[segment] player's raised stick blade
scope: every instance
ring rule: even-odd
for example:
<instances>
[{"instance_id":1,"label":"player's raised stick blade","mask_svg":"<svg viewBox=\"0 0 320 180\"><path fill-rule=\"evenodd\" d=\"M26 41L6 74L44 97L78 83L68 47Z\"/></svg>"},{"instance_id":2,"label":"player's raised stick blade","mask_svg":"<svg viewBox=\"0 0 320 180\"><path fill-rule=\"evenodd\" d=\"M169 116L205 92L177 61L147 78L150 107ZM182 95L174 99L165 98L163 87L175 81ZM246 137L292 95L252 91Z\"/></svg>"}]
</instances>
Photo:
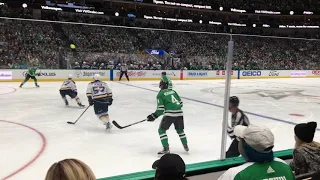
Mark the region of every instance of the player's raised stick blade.
<instances>
[{"instance_id":1,"label":"player's raised stick blade","mask_svg":"<svg viewBox=\"0 0 320 180\"><path fill-rule=\"evenodd\" d=\"M90 106L88 106L84 111L75 122L71 122L69 121L66 123L71 124L76 124L77 122L88 109Z\"/></svg>"},{"instance_id":2,"label":"player's raised stick blade","mask_svg":"<svg viewBox=\"0 0 320 180\"><path fill-rule=\"evenodd\" d=\"M122 129L129 127L133 125L141 123L147 120L148 119L146 119L139 121L128 125L126 126L120 126L116 121L112 121L112 122L117 128Z\"/></svg>"}]
</instances>

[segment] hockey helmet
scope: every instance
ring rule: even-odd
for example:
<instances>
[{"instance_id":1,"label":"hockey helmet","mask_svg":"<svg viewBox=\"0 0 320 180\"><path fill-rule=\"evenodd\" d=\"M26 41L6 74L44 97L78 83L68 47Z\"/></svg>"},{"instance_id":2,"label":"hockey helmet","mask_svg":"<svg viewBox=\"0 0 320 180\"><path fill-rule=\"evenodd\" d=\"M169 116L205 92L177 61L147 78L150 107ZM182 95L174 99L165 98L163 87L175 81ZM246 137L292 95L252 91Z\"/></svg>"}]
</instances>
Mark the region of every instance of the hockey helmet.
<instances>
[{"instance_id":1,"label":"hockey helmet","mask_svg":"<svg viewBox=\"0 0 320 180\"><path fill-rule=\"evenodd\" d=\"M229 100L229 104L230 102L229 107L238 107L239 105L239 98L236 96L231 96Z\"/></svg>"},{"instance_id":2,"label":"hockey helmet","mask_svg":"<svg viewBox=\"0 0 320 180\"><path fill-rule=\"evenodd\" d=\"M99 74L95 74L93 77L94 80L100 80L100 75Z\"/></svg>"},{"instance_id":3,"label":"hockey helmet","mask_svg":"<svg viewBox=\"0 0 320 180\"><path fill-rule=\"evenodd\" d=\"M167 89L168 87L168 82L160 81L159 86L160 89Z\"/></svg>"},{"instance_id":4,"label":"hockey helmet","mask_svg":"<svg viewBox=\"0 0 320 180\"><path fill-rule=\"evenodd\" d=\"M161 72L162 76L166 76L166 72L162 72L162 74Z\"/></svg>"},{"instance_id":5,"label":"hockey helmet","mask_svg":"<svg viewBox=\"0 0 320 180\"><path fill-rule=\"evenodd\" d=\"M72 73L71 75L70 73L68 76L68 79L72 79L73 77Z\"/></svg>"}]
</instances>

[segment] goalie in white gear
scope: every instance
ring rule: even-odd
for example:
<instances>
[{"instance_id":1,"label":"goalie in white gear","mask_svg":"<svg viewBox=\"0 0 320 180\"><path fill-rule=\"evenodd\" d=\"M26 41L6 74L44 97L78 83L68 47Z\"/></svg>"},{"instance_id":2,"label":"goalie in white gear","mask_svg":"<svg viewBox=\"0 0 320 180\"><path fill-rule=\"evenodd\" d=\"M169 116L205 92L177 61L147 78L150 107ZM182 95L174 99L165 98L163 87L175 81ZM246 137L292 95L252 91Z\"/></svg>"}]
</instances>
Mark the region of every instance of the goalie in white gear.
<instances>
[{"instance_id":1,"label":"goalie in white gear","mask_svg":"<svg viewBox=\"0 0 320 180\"><path fill-rule=\"evenodd\" d=\"M94 81L88 84L87 91L87 95L90 106L94 105L94 109L95 113L98 117L103 123L108 131L111 129L112 125L110 122L109 117L108 110L108 106L112 105L113 100L112 97L112 91L109 87L107 83L105 82L100 81L100 76L99 74L95 74L93 78L95 80Z\"/></svg>"},{"instance_id":2,"label":"goalie in white gear","mask_svg":"<svg viewBox=\"0 0 320 180\"><path fill-rule=\"evenodd\" d=\"M72 75L70 74L69 73L68 78L63 83L60 89L60 94L66 105L67 107L69 104L67 98L66 100L66 95L70 96L71 98L76 100L78 105L81 107L85 107L81 102L79 97L77 95L77 88L75 83L72 79Z\"/></svg>"}]
</instances>

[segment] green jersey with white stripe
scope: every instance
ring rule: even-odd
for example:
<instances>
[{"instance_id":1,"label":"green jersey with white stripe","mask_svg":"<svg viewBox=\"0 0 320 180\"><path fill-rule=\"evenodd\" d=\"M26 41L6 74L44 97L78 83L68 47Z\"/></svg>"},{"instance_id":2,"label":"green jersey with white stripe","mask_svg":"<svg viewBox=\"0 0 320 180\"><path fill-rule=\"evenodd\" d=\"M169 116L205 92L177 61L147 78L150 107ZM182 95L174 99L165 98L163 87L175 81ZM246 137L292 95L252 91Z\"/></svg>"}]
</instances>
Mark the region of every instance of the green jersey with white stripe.
<instances>
[{"instance_id":1,"label":"green jersey with white stripe","mask_svg":"<svg viewBox=\"0 0 320 180\"><path fill-rule=\"evenodd\" d=\"M28 69L28 74L31 76L36 76L36 72L38 69L39 68L34 68L32 67Z\"/></svg>"},{"instance_id":2,"label":"green jersey with white stripe","mask_svg":"<svg viewBox=\"0 0 320 180\"><path fill-rule=\"evenodd\" d=\"M160 91L157 96L157 109L155 113L157 117L161 116L161 115L173 117L183 116L182 106L183 104L180 97L177 93L177 92L171 89L163 89L165 90L160 90Z\"/></svg>"},{"instance_id":3,"label":"green jersey with white stripe","mask_svg":"<svg viewBox=\"0 0 320 180\"><path fill-rule=\"evenodd\" d=\"M172 89L172 83L171 79L167 76L162 76L161 79L161 81L168 83L168 89Z\"/></svg>"},{"instance_id":4,"label":"green jersey with white stripe","mask_svg":"<svg viewBox=\"0 0 320 180\"><path fill-rule=\"evenodd\" d=\"M295 180L294 174L293 173L289 165L285 164L287 163L282 160L275 157L274 161L262 163L258 163L248 162L242 165L232 168L228 169L218 180Z\"/></svg>"}]
</instances>

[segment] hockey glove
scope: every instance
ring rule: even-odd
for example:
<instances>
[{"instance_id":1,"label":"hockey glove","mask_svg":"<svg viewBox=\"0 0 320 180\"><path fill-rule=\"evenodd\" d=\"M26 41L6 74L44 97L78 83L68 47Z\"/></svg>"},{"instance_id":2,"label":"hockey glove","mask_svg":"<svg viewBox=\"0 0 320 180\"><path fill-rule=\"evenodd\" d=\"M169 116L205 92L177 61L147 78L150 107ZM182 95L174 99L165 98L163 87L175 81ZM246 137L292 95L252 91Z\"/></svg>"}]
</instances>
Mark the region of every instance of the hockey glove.
<instances>
[{"instance_id":1,"label":"hockey glove","mask_svg":"<svg viewBox=\"0 0 320 180\"><path fill-rule=\"evenodd\" d=\"M78 94L76 90L75 90L73 92L75 95L76 97L77 95Z\"/></svg>"},{"instance_id":2,"label":"hockey glove","mask_svg":"<svg viewBox=\"0 0 320 180\"><path fill-rule=\"evenodd\" d=\"M154 114L156 113L153 113L149 115L148 114L147 121L152 122L158 117Z\"/></svg>"},{"instance_id":3,"label":"hockey glove","mask_svg":"<svg viewBox=\"0 0 320 180\"><path fill-rule=\"evenodd\" d=\"M95 104L94 103L93 101L89 101L89 105L91 106Z\"/></svg>"},{"instance_id":4,"label":"hockey glove","mask_svg":"<svg viewBox=\"0 0 320 180\"><path fill-rule=\"evenodd\" d=\"M108 97L107 100L108 107L109 106L111 106L113 101L113 98L112 97Z\"/></svg>"}]
</instances>

